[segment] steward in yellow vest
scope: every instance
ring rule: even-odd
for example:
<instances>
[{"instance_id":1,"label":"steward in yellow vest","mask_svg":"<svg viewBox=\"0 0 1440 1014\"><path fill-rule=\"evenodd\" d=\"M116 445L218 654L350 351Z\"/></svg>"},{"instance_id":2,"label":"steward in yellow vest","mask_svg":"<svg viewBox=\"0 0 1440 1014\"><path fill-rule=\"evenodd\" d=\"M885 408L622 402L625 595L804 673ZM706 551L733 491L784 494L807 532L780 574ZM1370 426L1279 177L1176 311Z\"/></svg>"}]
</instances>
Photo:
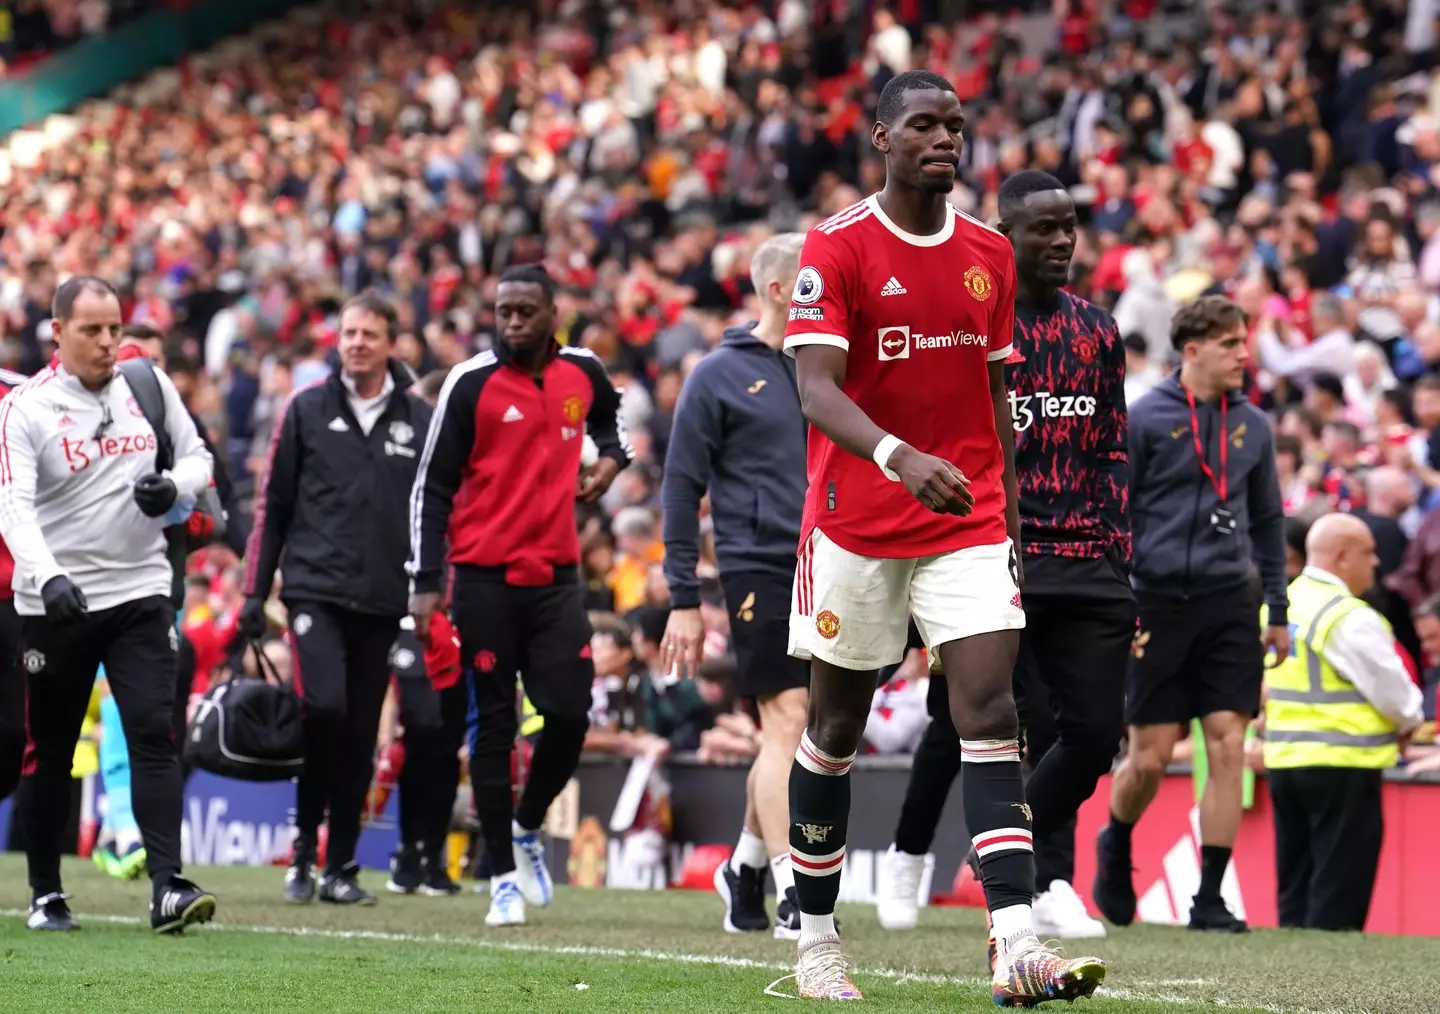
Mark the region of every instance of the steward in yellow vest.
<instances>
[{"instance_id":1,"label":"steward in yellow vest","mask_svg":"<svg viewBox=\"0 0 1440 1014\"><path fill-rule=\"evenodd\" d=\"M1359 597L1372 588L1377 561L1373 536L1364 522L1350 515L1330 514L1315 521L1306 540L1307 566L1288 588L1292 652L1266 675L1264 755L1275 822L1279 921L1281 926L1361 931L1367 918L1383 837L1382 776L1399 758L1401 740L1420 723L1421 696L1399 656L1389 624Z\"/></svg>"}]
</instances>

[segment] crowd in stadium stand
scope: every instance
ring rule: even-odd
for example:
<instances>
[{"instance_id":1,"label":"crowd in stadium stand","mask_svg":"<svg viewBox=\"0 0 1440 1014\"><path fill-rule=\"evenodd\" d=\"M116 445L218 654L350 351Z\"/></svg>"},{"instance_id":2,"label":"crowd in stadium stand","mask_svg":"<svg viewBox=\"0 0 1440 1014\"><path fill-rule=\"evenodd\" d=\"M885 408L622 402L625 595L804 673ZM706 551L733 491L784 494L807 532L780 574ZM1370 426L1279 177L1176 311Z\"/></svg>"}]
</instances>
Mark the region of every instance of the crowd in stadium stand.
<instances>
[{"instance_id":1,"label":"crowd in stadium stand","mask_svg":"<svg viewBox=\"0 0 1440 1014\"><path fill-rule=\"evenodd\" d=\"M955 82L969 119L957 205L990 221L1000 180L1026 166L1049 170L1071 188L1085 222L1070 289L1114 309L1129 352L1132 399L1169 369L1169 318L1177 305L1207 291L1229 294L1252 316L1253 400L1276 414L1283 489L1296 524L1334 507L1358 512L1376 532L1383 580L1380 605L1427 678L1430 715L1440 649L1440 371L1440 96L1434 3L1390 0L1313 5L1230 3L1168 15L1147 0L1108 5L1061 0L1038 48L1019 18L985 14L947 26L923 21L935 5L900 1L893 10L856 3L545 3L473 13L469 5L393 0L224 59L187 62L174 85L137 102L84 107L76 135L9 172L0 191L0 364L31 373L48 360L48 306L58 277L93 270L123 287L127 317L170 334L169 369L244 487L255 479L271 424L288 393L326 374L343 298L371 285L396 302L403 328L398 354L420 375L455 365L492 343L494 280L506 265L543 260L561 285L559 341L593 348L620 385L638 459L582 524L585 574L596 619L599 684L648 688L627 749L698 749L711 759L743 759L753 748L753 729L731 711L723 661L696 687L676 688L656 669L668 594L661 571L657 494L673 409L688 372L729 326L754 317L747 270L751 250L773 231L804 228L878 188L884 173L868 142L877 91L897 71L928 67ZM239 592L234 564L218 551L194 563L186 631L197 649L197 691L225 666ZM92 20L105 2L16 4L12 37L45 13L58 38L57 11ZM908 664L879 692L875 722L888 721L925 673ZM710 656L726 655L726 611L715 580L705 584Z\"/></svg>"}]
</instances>

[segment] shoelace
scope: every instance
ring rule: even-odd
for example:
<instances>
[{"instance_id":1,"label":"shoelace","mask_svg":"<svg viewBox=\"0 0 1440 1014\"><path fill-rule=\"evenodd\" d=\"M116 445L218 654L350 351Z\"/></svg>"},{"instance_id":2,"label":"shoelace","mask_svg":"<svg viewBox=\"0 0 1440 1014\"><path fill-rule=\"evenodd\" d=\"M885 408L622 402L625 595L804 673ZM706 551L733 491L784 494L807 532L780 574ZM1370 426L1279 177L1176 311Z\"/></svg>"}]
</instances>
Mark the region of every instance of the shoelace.
<instances>
[{"instance_id":1,"label":"shoelace","mask_svg":"<svg viewBox=\"0 0 1440 1014\"><path fill-rule=\"evenodd\" d=\"M843 954L839 942L835 941L816 944L805 951L801 961L807 981L832 989L847 987L850 964Z\"/></svg>"}]
</instances>

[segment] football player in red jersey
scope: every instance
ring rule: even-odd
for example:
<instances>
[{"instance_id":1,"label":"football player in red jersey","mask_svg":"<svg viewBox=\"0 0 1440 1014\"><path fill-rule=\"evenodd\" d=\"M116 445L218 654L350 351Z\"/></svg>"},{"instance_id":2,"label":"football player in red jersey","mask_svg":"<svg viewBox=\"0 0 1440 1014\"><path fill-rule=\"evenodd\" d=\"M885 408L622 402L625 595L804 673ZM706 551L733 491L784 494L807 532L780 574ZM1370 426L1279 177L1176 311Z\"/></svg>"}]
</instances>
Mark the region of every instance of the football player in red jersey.
<instances>
[{"instance_id":1,"label":"football player in red jersey","mask_svg":"<svg viewBox=\"0 0 1440 1014\"><path fill-rule=\"evenodd\" d=\"M888 164L884 190L820 223L806 238L789 315L785 349L795 354L802 407L809 424L808 479L791 623L791 653L812 660L812 704L790 780L791 848L801 920L796 990L806 998L857 1000L861 995L849 979L833 915L844 858L850 794L847 777L866 722L878 668L902 661L909 614L947 677L954 723L961 739L963 815L978 855L999 951L992 992L1001 1006L1089 995L1104 977L1105 965L1094 959L1067 960L1041 944L1033 930L1034 863L1030 811L1024 795L1011 676L1023 623L1017 550L1020 536L1010 408L1002 368L1012 349L1016 281L1012 250L1002 235L955 210L947 200L957 172L964 117L952 85L932 72L912 71L895 76L882 90L871 140Z\"/></svg>"}]
</instances>

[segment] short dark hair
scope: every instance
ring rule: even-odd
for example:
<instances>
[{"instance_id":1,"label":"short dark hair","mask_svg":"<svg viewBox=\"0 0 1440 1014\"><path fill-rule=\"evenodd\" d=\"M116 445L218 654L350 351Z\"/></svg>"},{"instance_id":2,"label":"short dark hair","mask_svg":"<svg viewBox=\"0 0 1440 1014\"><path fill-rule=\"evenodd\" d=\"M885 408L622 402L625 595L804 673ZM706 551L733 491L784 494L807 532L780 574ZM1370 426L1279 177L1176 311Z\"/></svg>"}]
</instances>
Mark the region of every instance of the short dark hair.
<instances>
[{"instance_id":1,"label":"short dark hair","mask_svg":"<svg viewBox=\"0 0 1440 1014\"><path fill-rule=\"evenodd\" d=\"M620 649L634 651L632 627L624 620L612 612L590 613L590 622L594 633L608 638Z\"/></svg>"},{"instance_id":2,"label":"short dark hair","mask_svg":"<svg viewBox=\"0 0 1440 1014\"><path fill-rule=\"evenodd\" d=\"M1188 342L1208 340L1246 322L1246 315L1238 305L1227 297L1219 295L1206 295L1180 308L1174 315L1171 326L1171 342L1174 349L1179 352Z\"/></svg>"},{"instance_id":3,"label":"short dark hair","mask_svg":"<svg viewBox=\"0 0 1440 1014\"><path fill-rule=\"evenodd\" d=\"M393 304L376 289L372 287L364 290L347 300L341 307L341 315L352 309L358 309L378 316L386 321L387 338L393 341L398 337L399 326L398 315Z\"/></svg>"},{"instance_id":4,"label":"short dark hair","mask_svg":"<svg viewBox=\"0 0 1440 1014\"><path fill-rule=\"evenodd\" d=\"M96 275L80 274L72 276L57 288L52 300L51 315L55 320L67 320L72 313L75 303L81 294L88 291L103 294L107 294L119 300L118 292L110 282Z\"/></svg>"},{"instance_id":5,"label":"short dark hair","mask_svg":"<svg viewBox=\"0 0 1440 1014\"><path fill-rule=\"evenodd\" d=\"M157 341L164 342L164 334L157 328L150 324L137 322L124 325L121 329L121 340L131 340L144 342Z\"/></svg>"},{"instance_id":6,"label":"short dark hair","mask_svg":"<svg viewBox=\"0 0 1440 1014\"><path fill-rule=\"evenodd\" d=\"M553 302L556 290L555 284L547 269L541 263L514 266L506 269L499 278L499 284L512 283L537 285L549 300Z\"/></svg>"},{"instance_id":7,"label":"short dark hair","mask_svg":"<svg viewBox=\"0 0 1440 1014\"><path fill-rule=\"evenodd\" d=\"M877 102L876 119L889 127L900 114L904 94L911 91L931 89L955 93L955 86L943 77L929 70L909 70L892 77L883 87Z\"/></svg>"},{"instance_id":8,"label":"short dark hair","mask_svg":"<svg viewBox=\"0 0 1440 1014\"><path fill-rule=\"evenodd\" d=\"M1282 417L1293 416L1303 425L1313 438L1318 439L1322 431L1322 425L1317 415L1311 410L1302 405L1291 405L1282 412Z\"/></svg>"},{"instance_id":9,"label":"short dark hair","mask_svg":"<svg viewBox=\"0 0 1440 1014\"><path fill-rule=\"evenodd\" d=\"M1007 219L1022 206L1025 200L1032 194L1057 190L1068 193L1063 183L1052 174L1039 170L1025 170L1009 176L1002 184L998 193L998 210L1002 219Z\"/></svg>"},{"instance_id":10,"label":"short dark hair","mask_svg":"<svg viewBox=\"0 0 1440 1014\"><path fill-rule=\"evenodd\" d=\"M1324 424L1324 430L1332 431L1345 438L1358 448L1362 442L1362 436L1360 428L1353 423L1346 420L1332 420Z\"/></svg>"},{"instance_id":11,"label":"short dark hair","mask_svg":"<svg viewBox=\"0 0 1440 1014\"><path fill-rule=\"evenodd\" d=\"M1283 454L1288 454L1296 458L1298 464L1303 455L1303 450L1301 442L1298 437L1287 433L1276 434L1274 441L1274 452L1277 457Z\"/></svg>"},{"instance_id":12,"label":"short dark hair","mask_svg":"<svg viewBox=\"0 0 1440 1014\"><path fill-rule=\"evenodd\" d=\"M1306 545L1310 525L1297 517L1287 516L1284 521L1284 533L1287 546L1295 551L1303 561L1307 560Z\"/></svg>"}]
</instances>

